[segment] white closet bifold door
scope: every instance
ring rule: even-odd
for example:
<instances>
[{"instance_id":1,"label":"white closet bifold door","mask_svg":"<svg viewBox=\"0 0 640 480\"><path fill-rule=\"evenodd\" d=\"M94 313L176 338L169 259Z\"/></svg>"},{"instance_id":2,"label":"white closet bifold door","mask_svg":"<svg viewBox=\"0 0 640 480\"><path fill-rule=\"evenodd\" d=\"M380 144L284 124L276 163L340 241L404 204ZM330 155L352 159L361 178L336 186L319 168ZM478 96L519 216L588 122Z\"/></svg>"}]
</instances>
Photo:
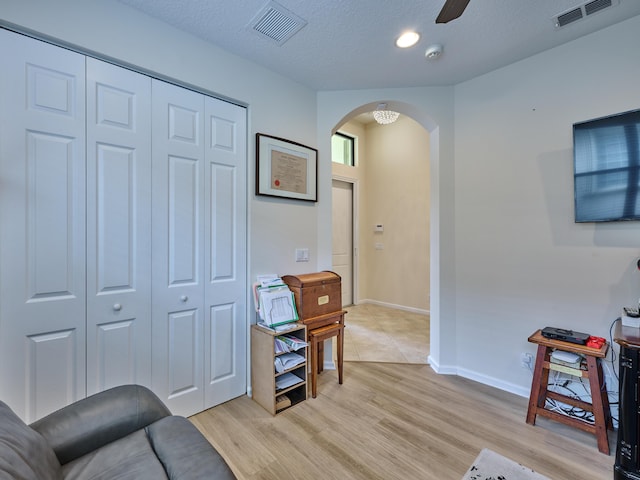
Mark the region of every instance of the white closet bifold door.
<instances>
[{"instance_id":1,"label":"white closet bifold door","mask_svg":"<svg viewBox=\"0 0 640 480\"><path fill-rule=\"evenodd\" d=\"M246 173L246 109L217 99L205 97L205 277L205 408L225 402L246 392L247 325L246 316L247 279L246 272L246 200L247 196Z\"/></svg>"},{"instance_id":2,"label":"white closet bifold door","mask_svg":"<svg viewBox=\"0 0 640 480\"><path fill-rule=\"evenodd\" d=\"M204 349L203 327L204 315L203 259L204 237L204 99L203 95L160 81L153 80L153 155L152 178L153 218L152 226L153 244L152 315L153 389L174 413L187 416L204 409L203 377Z\"/></svg>"},{"instance_id":3,"label":"white closet bifold door","mask_svg":"<svg viewBox=\"0 0 640 480\"><path fill-rule=\"evenodd\" d=\"M85 56L0 29L0 106L0 284L2 288L0 303L0 398L10 406L28 423L85 396Z\"/></svg>"},{"instance_id":4,"label":"white closet bifold door","mask_svg":"<svg viewBox=\"0 0 640 480\"><path fill-rule=\"evenodd\" d=\"M136 383L148 386L177 414L188 416L246 393L247 373L247 128L246 109L196 92L0 28L0 179L0 396L28 423L76 400L120 384Z\"/></svg>"},{"instance_id":5,"label":"white closet bifold door","mask_svg":"<svg viewBox=\"0 0 640 480\"><path fill-rule=\"evenodd\" d=\"M87 396L117 385L135 383L151 387L151 78L95 59L87 58Z\"/></svg>"}]
</instances>

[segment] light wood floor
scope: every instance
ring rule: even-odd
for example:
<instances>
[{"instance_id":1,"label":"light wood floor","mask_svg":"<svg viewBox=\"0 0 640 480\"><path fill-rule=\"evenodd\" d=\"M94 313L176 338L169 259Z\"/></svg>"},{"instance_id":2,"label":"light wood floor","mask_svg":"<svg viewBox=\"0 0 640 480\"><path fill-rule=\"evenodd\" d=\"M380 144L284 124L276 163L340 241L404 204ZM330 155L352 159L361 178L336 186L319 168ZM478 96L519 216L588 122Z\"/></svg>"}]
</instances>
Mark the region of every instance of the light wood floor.
<instances>
[{"instance_id":1,"label":"light wood floor","mask_svg":"<svg viewBox=\"0 0 640 480\"><path fill-rule=\"evenodd\" d=\"M345 308L348 313L345 317L344 361L365 361L426 364L429 353L429 316L372 304L361 304Z\"/></svg>"},{"instance_id":2,"label":"light wood floor","mask_svg":"<svg viewBox=\"0 0 640 480\"><path fill-rule=\"evenodd\" d=\"M352 362L345 365L343 385L338 385L336 371L326 371L320 375L317 399L311 398L273 417L245 395L190 418L225 458L240 480L314 480L319 479L356 480L459 480L482 448L489 448L531 468L554 480L600 480L612 478L614 458L598 452L595 437L546 419L539 419L537 427L525 424L527 399L454 376L437 375L428 365ZM611 432L610 443L613 451L615 442Z\"/></svg>"}]
</instances>

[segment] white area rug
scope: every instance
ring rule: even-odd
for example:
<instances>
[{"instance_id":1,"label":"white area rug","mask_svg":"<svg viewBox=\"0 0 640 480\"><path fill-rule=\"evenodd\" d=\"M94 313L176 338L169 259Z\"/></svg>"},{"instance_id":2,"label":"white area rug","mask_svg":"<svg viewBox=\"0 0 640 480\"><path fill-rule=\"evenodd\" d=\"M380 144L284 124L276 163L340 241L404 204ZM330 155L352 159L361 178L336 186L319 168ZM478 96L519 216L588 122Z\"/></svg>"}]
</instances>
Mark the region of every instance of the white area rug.
<instances>
[{"instance_id":1,"label":"white area rug","mask_svg":"<svg viewBox=\"0 0 640 480\"><path fill-rule=\"evenodd\" d=\"M462 479L463 480L550 480L549 478L539 474L530 469L519 464L489 449L483 449Z\"/></svg>"}]
</instances>

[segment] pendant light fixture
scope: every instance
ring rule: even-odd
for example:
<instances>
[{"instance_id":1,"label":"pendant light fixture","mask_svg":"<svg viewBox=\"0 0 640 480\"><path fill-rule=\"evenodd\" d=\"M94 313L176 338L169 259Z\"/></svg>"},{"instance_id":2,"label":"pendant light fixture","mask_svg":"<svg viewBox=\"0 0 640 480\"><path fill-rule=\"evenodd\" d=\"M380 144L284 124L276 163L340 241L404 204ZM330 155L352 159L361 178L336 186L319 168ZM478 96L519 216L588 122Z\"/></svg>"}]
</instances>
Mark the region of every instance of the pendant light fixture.
<instances>
[{"instance_id":1,"label":"pendant light fixture","mask_svg":"<svg viewBox=\"0 0 640 480\"><path fill-rule=\"evenodd\" d=\"M377 123L383 125L390 124L396 121L399 117L399 113L394 111L388 110L386 103L380 103L373 112L373 116Z\"/></svg>"}]
</instances>

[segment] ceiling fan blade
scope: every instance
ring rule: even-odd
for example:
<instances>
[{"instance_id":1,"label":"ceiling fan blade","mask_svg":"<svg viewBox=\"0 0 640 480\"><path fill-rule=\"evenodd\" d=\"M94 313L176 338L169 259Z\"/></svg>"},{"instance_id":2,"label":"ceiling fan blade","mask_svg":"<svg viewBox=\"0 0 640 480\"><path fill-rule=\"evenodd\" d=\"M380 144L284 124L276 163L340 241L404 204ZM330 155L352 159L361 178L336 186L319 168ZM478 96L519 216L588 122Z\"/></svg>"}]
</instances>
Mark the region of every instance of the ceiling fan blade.
<instances>
[{"instance_id":1,"label":"ceiling fan blade","mask_svg":"<svg viewBox=\"0 0 640 480\"><path fill-rule=\"evenodd\" d=\"M470 0L446 0L444 5L437 18L435 23L447 23L461 16L468 4Z\"/></svg>"}]
</instances>

